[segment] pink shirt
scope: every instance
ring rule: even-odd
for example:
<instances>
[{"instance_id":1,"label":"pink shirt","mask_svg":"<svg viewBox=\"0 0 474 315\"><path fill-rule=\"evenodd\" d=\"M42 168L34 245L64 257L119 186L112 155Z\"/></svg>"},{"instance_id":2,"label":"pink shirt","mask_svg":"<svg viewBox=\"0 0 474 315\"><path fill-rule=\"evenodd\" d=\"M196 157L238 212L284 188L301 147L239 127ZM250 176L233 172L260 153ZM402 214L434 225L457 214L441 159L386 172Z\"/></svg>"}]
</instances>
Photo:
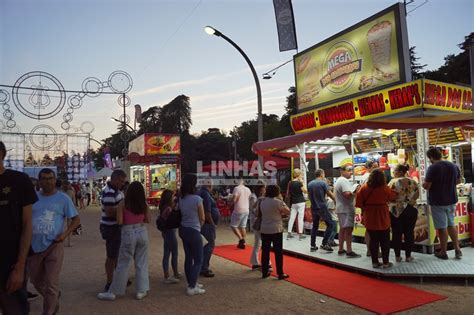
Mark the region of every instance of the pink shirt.
<instances>
[{"instance_id":1,"label":"pink shirt","mask_svg":"<svg viewBox=\"0 0 474 315\"><path fill-rule=\"evenodd\" d=\"M123 224L126 225L136 224L140 223L144 223L145 218L145 214L138 214L138 215L133 213L129 210L125 208L123 212Z\"/></svg>"}]
</instances>

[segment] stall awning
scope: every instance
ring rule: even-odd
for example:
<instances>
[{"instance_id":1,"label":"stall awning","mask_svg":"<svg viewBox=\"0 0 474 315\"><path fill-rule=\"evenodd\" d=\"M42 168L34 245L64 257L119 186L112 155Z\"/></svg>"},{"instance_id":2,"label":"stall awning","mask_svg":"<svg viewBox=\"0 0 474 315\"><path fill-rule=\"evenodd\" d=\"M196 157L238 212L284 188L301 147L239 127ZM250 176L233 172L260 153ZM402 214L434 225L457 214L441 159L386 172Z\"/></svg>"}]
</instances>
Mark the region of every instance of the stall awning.
<instances>
[{"instance_id":1,"label":"stall awning","mask_svg":"<svg viewBox=\"0 0 474 315\"><path fill-rule=\"evenodd\" d=\"M403 129L440 128L452 126L474 126L474 114L456 114L452 115L445 115L425 117L419 117L389 118L373 120L356 120L350 123L327 128L323 129L310 131L305 133L297 134L275 139L254 143L252 147L253 152L259 155L271 155L288 148L307 142L326 139L338 136L349 135L361 129Z\"/></svg>"}]
</instances>

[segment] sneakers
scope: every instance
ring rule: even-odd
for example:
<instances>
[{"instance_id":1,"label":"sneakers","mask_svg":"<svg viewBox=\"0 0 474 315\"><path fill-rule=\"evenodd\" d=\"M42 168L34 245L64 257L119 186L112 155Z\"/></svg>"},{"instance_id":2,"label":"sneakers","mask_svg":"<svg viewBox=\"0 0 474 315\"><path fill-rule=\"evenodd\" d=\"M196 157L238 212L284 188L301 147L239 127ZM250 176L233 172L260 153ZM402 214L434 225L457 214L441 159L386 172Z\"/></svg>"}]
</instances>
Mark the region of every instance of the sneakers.
<instances>
[{"instance_id":1,"label":"sneakers","mask_svg":"<svg viewBox=\"0 0 474 315\"><path fill-rule=\"evenodd\" d=\"M338 250L338 255L342 255L346 254L346 250L342 249L344 250Z\"/></svg>"},{"instance_id":2,"label":"sneakers","mask_svg":"<svg viewBox=\"0 0 474 315\"><path fill-rule=\"evenodd\" d=\"M385 269L391 268L393 265L394 264L390 262L386 264L383 264L382 268L383 267Z\"/></svg>"},{"instance_id":3,"label":"sneakers","mask_svg":"<svg viewBox=\"0 0 474 315\"><path fill-rule=\"evenodd\" d=\"M39 297L39 295L28 291L27 294L27 298L29 302L37 300Z\"/></svg>"},{"instance_id":4,"label":"sneakers","mask_svg":"<svg viewBox=\"0 0 474 315\"><path fill-rule=\"evenodd\" d=\"M333 250L331 246L327 244L323 245L322 244L321 249L322 249L329 252L333 252Z\"/></svg>"},{"instance_id":5,"label":"sneakers","mask_svg":"<svg viewBox=\"0 0 474 315\"><path fill-rule=\"evenodd\" d=\"M243 239L239 240L237 247L237 248L241 249L245 249L245 241L246 240Z\"/></svg>"},{"instance_id":6,"label":"sneakers","mask_svg":"<svg viewBox=\"0 0 474 315\"><path fill-rule=\"evenodd\" d=\"M460 250L455 250L455 258L457 259L461 259L462 257L462 251Z\"/></svg>"},{"instance_id":7,"label":"sneakers","mask_svg":"<svg viewBox=\"0 0 474 315\"><path fill-rule=\"evenodd\" d=\"M289 275L287 274L282 274L278 276L278 280L283 280L289 278Z\"/></svg>"},{"instance_id":8,"label":"sneakers","mask_svg":"<svg viewBox=\"0 0 474 315\"><path fill-rule=\"evenodd\" d=\"M340 245L337 243L338 242L333 241L328 244L332 247L336 247Z\"/></svg>"},{"instance_id":9,"label":"sneakers","mask_svg":"<svg viewBox=\"0 0 474 315\"><path fill-rule=\"evenodd\" d=\"M346 252L346 257L349 258L359 258L362 256L358 254L353 251L350 252Z\"/></svg>"},{"instance_id":10,"label":"sneakers","mask_svg":"<svg viewBox=\"0 0 474 315\"><path fill-rule=\"evenodd\" d=\"M214 277L216 275L210 270L206 270L208 271L204 271L200 273L200 275L208 278Z\"/></svg>"},{"instance_id":11,"label":"sneakers","mask_svg":"<svg viewBox=\"0 0 474 315\"><path fill-rule=\"evenodd\" d=\"M414 261L414 257L408 256L410 257L406 257L405 261L408 262L413 262Z\"/></svg>"},{"instance_id":12,"label":"sneakers","mask_svg":"<svg viewBox=\"0 0 474 315\"><path fill-rule=\"evenodd\" d=\"M97 295L97 297L99 300L108 301L114 301L116 299L116 295L110 292L102 292Z\"/></svg>"},{"instance_id":13,"label":"sneakers","mask_svg":"<svg viewBox=\"0 0 474 315\"><path fill-rule=\"evenodd\" d=\"M192 288L187 287L187 295L190 296L198 295L203 294L206 292L205 289L199 288L197 284L196 287Z\"/></svg>"},{"instance_id":14,"label":"sneakers","mask_svg":"<svg viewBox=\"0 0 474 315\"><path fill-rule=\"evenodd\" d=\"M316 246L311 246L310 248L310 252L314 252L318 250L318 247Z\"/></svg>"},{"instance_id":15,"label":"sneakers","mask_svg":"<svg viewBox=\"0 0 474 315\"><path fill-rule=\"evenodd\" d=\"M144 292L140 292L136 293L136 298L137 300L141 300L147 296L147 292L145 290Z\"/></svg>"},{"instance_id":16,"label":"sneakers","mask_svg":"<svg viewBox=\"0 0 474 315\"><path fill-rule=\"evenodd\" d=\"M372 264L373 268L377 269L381 267L383 264L379 262L375 263Z\"/></svg>"},{"instance_id":17,"label":"sneakers","mask_svg":"<svg viewBox=\"0 0 474 315\"><path fill-rule=\"evenodd\" d=\"M169 277L164 279L164 283L167 284L172 284L179 283L180 281L179 279L173 276L169 276Z\"/></svg>"},{"instance_id":18,"label":"sneakers","mask_svg":"<svg viewBox=\"0 0 474 315\"><path fill-rule=\"evenodd\" d=\"M268 278L271 274L271 272L269 271L265 273L262 273L262 279Z\"/></svg>"},{"instance_id":19,"label":"sneakers","mask_svg":"<svg viewBox=\"0 0 474 315\"><path fill-rule=\"evenodd\" d=\"M436 252L435 254L435 258L436 257L443 260L448 260L449 258L447 254L441 254L440 252Z\"/></svg>"},{"instance_id":20,"label":"sneakers","mask_svg":"<svg viewBox=\"0 0 474 315\"><path fill-rule=\"evenodd\" d=\"M302 241L300 240L306 239L306 235L302 234L299 235L299 240Z\"/></svg>"},{"instance_id":21,"label":"sneakers","mask_svg":"<svg viewBox=\"0 0 474 315\"><path fill-rule=\"evenodd\" d=\"M196 283L196 287L200 288L201 290L204 286L204 285L200 283Z\"/></svg>"},{"instance_id":22,"label":"sneakers","mask_svg":"<svg viewBox=\"0 0 474 315\"><path fill-rule=\"evenodd\" d=\"M261 268L261 265L252 265L252 270L256 270Z\"/></svg>"},{"instance_id":23,"label":"sneakers","mask_svg":"<svg viewBox=\"0 0 474 315\"><path fill-rule=\"evenodd\" d=\"M287 236L287 240L295 237L289 232L288 232Z\"/></svg>"}]
</instances>

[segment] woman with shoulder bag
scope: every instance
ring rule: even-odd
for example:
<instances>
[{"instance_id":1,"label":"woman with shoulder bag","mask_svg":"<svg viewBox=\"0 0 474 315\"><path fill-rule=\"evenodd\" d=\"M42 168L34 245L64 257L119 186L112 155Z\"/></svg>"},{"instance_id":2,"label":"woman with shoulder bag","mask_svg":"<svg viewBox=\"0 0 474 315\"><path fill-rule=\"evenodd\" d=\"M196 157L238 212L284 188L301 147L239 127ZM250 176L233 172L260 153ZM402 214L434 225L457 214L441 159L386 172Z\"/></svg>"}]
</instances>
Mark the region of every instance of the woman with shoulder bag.
<instances>
[{"instance_id":1,"label":"woman with shoulder bag","mask_svg":"<svg viewBox=\"0 0 474 315\"><path fill-rule=\"evenodd\" d=\"M390 243L390 218L388 206L388 202L394 200L397 196L396 192L392 191L387 185L384 173L379 168L372 171L366 184L361 187L356 197L356 207L362 208L362 213L364 220L364 224L370 236L369 250L370 249L373 268L389 268L393 266L389 261ZM381 248L383 264L378 261L378 251L379 247Z\"/></svg>"},{"instance_id":2,"label":"woman with shoulder bag","mask_svg":"<svg viewBox=\"0 0 474 315\"><path fill-rule=\"evenodd\" d=\"M162 265L164 277L164 283L170 284L179 282L180 274L179 274L177 265L178 263L178 245L176 235L176 228L166 229L161 232L163 239L163 254ZM163 191L160 200L159 207L160 213L160 217L162 217L166 220L173 211L179 211L179 209L176 209L176 204L173 199L174 199L174 195L173 191L167 189ZM171 265L174 275L170 277L169 268L170 256L171 258Z\"/></svg>"},{"instance_id":3,"label":"woman with shoulder bag","mask_svg":"<svg viewBox=\"0 0 474 315\"><path fill-rule=\"evenodd\" d=\"M289 277L283 270L283 254L282 250L283 238L283 224L282 217L288 215L290 211L286 204L282 200L280 192L280 188L276 185L270 185L266 187L265 198L261 199L257 215L261 215L261 224L260 231L262 242L261 266L262 274L262 278L267 278L271 274L269 270L270 254L270 249L273 243L273 248L274 252L278 277L281 280Z\"/></svg>"},{"instance_id":4,"label":"woman with shoulder bag","mask_svg":"<svg viewBox=\"0 0 474 315\"><path fill-rule=\"evenodd\" d=\"M414 231L418 215L418 211L416 207L416 201L419 195L419 189L416 181L406 176L410 166L400 164L396 166L394 173L395 177L390 181L389 186L398 193L397 199L392 203L390 205L390 215L392 231L392 240L397 262L402 262L401 251L402 234L404 239L406 262L411 262L414 260L411 253L414 243Z\"/></svg>"}]
</instances>

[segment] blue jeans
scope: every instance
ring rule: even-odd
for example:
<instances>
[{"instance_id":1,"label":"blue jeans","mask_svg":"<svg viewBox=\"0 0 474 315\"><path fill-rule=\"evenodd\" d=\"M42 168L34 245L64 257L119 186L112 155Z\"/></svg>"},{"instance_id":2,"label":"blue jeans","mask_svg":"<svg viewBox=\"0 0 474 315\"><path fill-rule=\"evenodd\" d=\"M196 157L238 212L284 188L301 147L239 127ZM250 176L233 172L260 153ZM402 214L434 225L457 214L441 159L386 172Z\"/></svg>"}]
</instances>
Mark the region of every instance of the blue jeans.
<instances>
[{"instance_id":1,"label":"blue jeans","mask_svg":"<svg viewBox=\"0 0 474 315\"><path fill-rule=\"evenodd\" d=\"M310 247L315 247L316 245L316 238L319 227L320 216L319 215L319 211L317 210L312 209L312 215L313 223L311 233Z\"/></svg>"},{"instance_id":2,"label":"blue jeans","mask_svg":"<svg viewBox=\"0 0 474 315\"><path fill-rule=\"evenodd\" d=\"M203 252L201 234L198 230L188 227L180 226L179 231L179 235L182 240L185 254L185 266L184 264L185 273L189 288L195 288L197 281L201 268L203 257Z\"/></svg>"},{"instance_id":3,"label":"blue jeans","mask_svg":"<svg viewBox=\"0 0 474 315\"><path fill-rule=\"evenodd\" d=\"M203 259L202 263L201 272L207 272L209 269L210 261L215 245L216 233L216 229L215 225L209 224L204 224L201 228L201 233L207 241L207 243L203 248Z\"/></svg>"},{"instance_id":4,"label":"blue jeans","mask_svg":"<svg viewBox=\"0 0 474 315\"><path fill-rule=\"evenodd\" d=\"M135 280L136 292L149 292L148 255L148 239L147 230L144 224L133 224L131 225L123 225L121 231L121 242L117 264L109 291L115 294L121 295L125 294L126 286L128 279L129 270L133 260L135 265Z\"/></svg>"},{"instance_id":5,"label":"blue jeans","mask_svg":"<svg viewBox=\"0 0 474 315\"><path fill-rule=\"evenodd\" d=\"M162 232L162 236L164 241L163 246L163 252L164 252L162 261L162 265L164 273L169 273L169 261L171 255L171 264L174 274L178 273L177 263L178 257L178 245L176 235L176 229L169 229L171 230L166 230Z\"/></svg>"}]
</instances>

